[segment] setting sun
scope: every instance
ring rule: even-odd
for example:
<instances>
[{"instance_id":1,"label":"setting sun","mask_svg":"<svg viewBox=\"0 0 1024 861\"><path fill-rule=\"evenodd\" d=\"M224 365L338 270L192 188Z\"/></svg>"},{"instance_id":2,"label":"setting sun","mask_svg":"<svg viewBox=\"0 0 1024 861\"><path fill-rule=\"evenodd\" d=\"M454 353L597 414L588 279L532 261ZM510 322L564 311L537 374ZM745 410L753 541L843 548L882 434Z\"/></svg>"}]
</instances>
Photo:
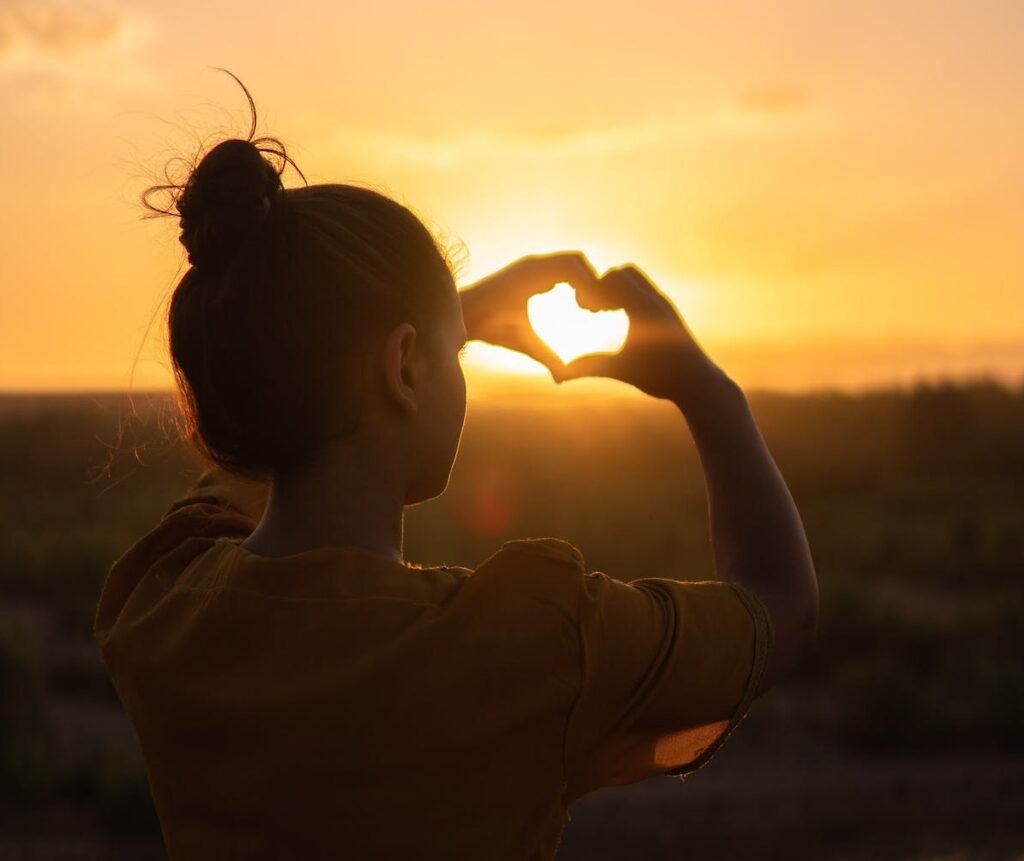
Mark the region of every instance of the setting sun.
<instances>
[{"instance_id":1,"label":"setting sun","mask_svg":"<svg viewBox=\"0 0 1024 861\"><path fill-rule=\"evenodd\" d=\"M598 352L611 353L618 352L625 342L630 327L626 311L618 310L592 312L581 308L577 301L574 289L566 283L559 283L551 291L531 297L528 303L528 314L530 322L536 332L565 363L581 355Z\"/></svg>"},{"instance_id":2,"label":"setting sun","mask_svg":"<svg viewBox=\"0 0 1024 861\"><path fill-rule=\"evenodd\" d=\"M166 388L174 384L163 339L165 300L185 269L175 221L145 219L139 193L161 179L166 162L190 157L198 143L248 132L248 105L221 66L240 75L257 101L260 133L282 138L310 183L350 182L386 192L422 218L450 254L463 287L524 256L578 248L598 270L634 263L672 300L701 343L741 384L790 390L906 383L919 377L991 375L1010 382L1024 374L1021 232L1024 228L1022 132L1019 4L955 4L936 16L929 4L817 4L813 15L782 16L772 4L638 4L627 17L598 14L583 2L493 10L485 4L441 4L423 18L418 4L367 6L355 19L342 8L322 3L299 41L282 41L278 6L257 0L239 17L224 3L135 4L122 0L76 3L59 0L0 0L0 125L13 131L0 142L2 269L0 276L0 390ZM624 323L568 323L556 312L530 309L533 322L566 358L592 347L580 331L612 329L599 349L613 349ZM464 354L467 370L542 377L547 369L523 355L475 341ZM568 296L560 306L571 322L579 313ZM286 185L301 185L299 174L287 171ZM267 63L266 44L281 52Z\"/></svg>"}]
</instances>

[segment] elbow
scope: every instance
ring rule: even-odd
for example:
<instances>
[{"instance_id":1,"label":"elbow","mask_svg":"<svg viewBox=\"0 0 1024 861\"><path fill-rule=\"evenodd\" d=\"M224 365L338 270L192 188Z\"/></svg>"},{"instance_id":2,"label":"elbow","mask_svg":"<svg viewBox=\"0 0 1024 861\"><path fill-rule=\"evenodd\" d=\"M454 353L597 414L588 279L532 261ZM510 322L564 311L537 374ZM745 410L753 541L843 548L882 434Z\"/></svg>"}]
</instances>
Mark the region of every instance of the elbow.
<instances>
[{"instance_id":1,"label":"elbow","mask_svg":"<svg viewBox=\"0 0 1024 861\"><path fill-rule=\"evenodd\" d=\"M817 639L819 623L819 600L816 582L812 576L809 586L798 593L779 595L761 596L768 610L773 632L773 639L762 679L761 692L781 681L792 674L813 647Z\"/></svg>"},{"instance_id":2,"label":"elbow","mask_svg":"<svg viewBox=\"0 0 1024 861\"><path fill-rule=\"evenodd\" d=\"M808 650L814 646L817 640L819 627L820 609L820 604L818 591L815 583L811 605L805 622L806 630L806 637L804 649Z\"/></svg>"},{"instance_id":3,"label":"elbow","mask_svg":"<svg viewBox=\"0 0 1024 861\"><path fill-rule=\"evenodd\" d=\"M818 634L820 604L816 580L812 573L807 585L799 594L791 597L784 613L786 629L785 635L789 641L787 650L790 654L790 661L787 674L796 668L815 644Z\"/></svg>"},{"instance_id":4,"label":"elbow","mask_svg":"<svg viewBox=\"0 0 1024 861\"><path fill-rule=\"evenodd\" d=\"M818 633L820 606L818 589L816 579L812 573L809 582L804 594L798 604L798 609L796 621L796 637L798 645L798 660L813 647L817 639Z\"/></svg>"},{"instance_id":5,"label":"elbow","mask_svg":"<svg viewBox=\"0 0 1024 861\"><path fill-rule=\"evenodd\" d=\"M816 597L814 602L809 604L794 620L791 624L791 631L787 632L790 642L786 645L782 666L777 680L783 679L793 674L812 650L817 640L818 628L818 607Z\"/></svg>"}]
</instances>

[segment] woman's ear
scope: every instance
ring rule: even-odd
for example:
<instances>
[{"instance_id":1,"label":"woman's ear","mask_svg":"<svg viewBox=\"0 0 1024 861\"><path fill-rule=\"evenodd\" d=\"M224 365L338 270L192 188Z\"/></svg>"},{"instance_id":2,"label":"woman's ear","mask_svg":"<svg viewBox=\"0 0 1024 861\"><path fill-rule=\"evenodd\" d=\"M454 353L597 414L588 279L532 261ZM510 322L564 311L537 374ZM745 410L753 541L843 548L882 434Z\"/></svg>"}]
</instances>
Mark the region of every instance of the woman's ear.
<instances>
[{"instance_id":1,"label":"woman's ear","mask_svg":"<svg viewBox=\"0 0 1024 861\"><path fill-rule=\"evenodd\" d=\"M418 389L421 379L422 364L416 329L410 323L401 323L390 332L385 342L384 367L387 390L401 410L409 415L415 415L418 408Z\"/></svg>"}]
</instances>

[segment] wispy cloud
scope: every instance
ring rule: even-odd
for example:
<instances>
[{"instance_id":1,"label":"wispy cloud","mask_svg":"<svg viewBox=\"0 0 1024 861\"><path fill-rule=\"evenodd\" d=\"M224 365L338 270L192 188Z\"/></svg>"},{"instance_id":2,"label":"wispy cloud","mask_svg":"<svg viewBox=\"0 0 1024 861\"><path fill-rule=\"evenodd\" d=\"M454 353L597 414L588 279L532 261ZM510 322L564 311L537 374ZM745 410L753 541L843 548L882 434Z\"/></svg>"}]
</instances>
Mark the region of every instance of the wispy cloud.
<instances>
[{"instance_id":1,"label":"wispy cloud","mask_svg":"<svg viewBox=\"0 0 1024 861\"><path fill-rule=\"evenodd\" d=\"M743 91L720 108L715 119L723 131L738 135L784 135L803 134L823 131L833 126L836 119L835 113L815 104L807 92L798 88L788 87L761 87Z\"/></svg>"},{"instance_id":2,"label":"wispy cloud","mask_svg":"<svg viewBox=\"0 0 1024 861\"><path fill-rule=\"evenodd\" d=\"M22 80L33 98L69 102L85 102L101 93L132 92L153 89L158 78L146 60L146 51L155 33L153 21L122 4L111 2L74 2L70 0L0 0L0 81Z\"/></svg>"},{"instance_id":3,"label":"wispy cloud","mask_svg":"<svg viewBox=\"0 0 1024 861\"><path fill-rule=\"evenodd\" d=\"M717 136L764 134L779 135L821 132L831 127L834 117L831 113L815 107L800 90L764 89L747 91L703 112L612 126L581 128L555 134L519 134L503 132L480 132L455 136L433 136L375 130L347 130L336 137L339 147L385 161L442 169L453 168L475 160L528 161L555 161L583 157L608 157Z\"/></svg>"},{"instance_id":4,"label":"wispy cloud","mask_svg":"<svg viewBox=\"0 0 1024 861\"><path fill-rule=\"evenodd\" d=\"M790 87L765 87L745 90L737 95L733 103L736 110L749 113L778 116L805 112L809 106L809 99L807 93L801 89Z\"/></svg>"},{"instance_id":5,"label":"wispy cloud","mask_svg":"<svg viewBox=\"0 0 1024 861\"><path fill-rule=\"evenodd\" d=\"M82 4L71 5L67 3L48 2L36 0L4 0L0 5L0 55L22 48L48 53L64 54L87 46L106 43L116 36L119 21L115 13L110 9Z\"/></svg>"},{"instance_id":6,"label":"wispy cloud","mask_svg":"<svg viewBox=\"0 0 1024 861\"><path fill-rule=\"evenodd\" d=\"M338 142L343 147L372 153L378 158L441 168L452 167L474 159L492 159L534 161L560 160L580 156L603 156L655 146L677 139L684 133L684 123L655 123L599 128L585 128L555 135L528 135L492 132L481 132L451 137L432 137L372 130L348 131L339 136Z\"/></svg>"}]
</instances>

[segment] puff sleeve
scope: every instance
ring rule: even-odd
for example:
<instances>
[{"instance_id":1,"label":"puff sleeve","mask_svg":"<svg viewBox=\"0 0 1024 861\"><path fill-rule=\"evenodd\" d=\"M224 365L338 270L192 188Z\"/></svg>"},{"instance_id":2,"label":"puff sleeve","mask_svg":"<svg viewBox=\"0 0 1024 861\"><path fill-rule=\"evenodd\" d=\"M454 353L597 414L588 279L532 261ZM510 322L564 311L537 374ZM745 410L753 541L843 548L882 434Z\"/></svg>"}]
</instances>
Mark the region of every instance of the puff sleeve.
<instances>
[{"instance_id":1,"label":"puff sleeve","mask_svg":"<svg viewBox=\"0 0 1024 861\"><path fill-rule=\"evenodd\" d=\"M745 587L722 581L683 582L665 578L643 578L628 583L595 571L581 575L577 623L580 641L580 691L568 717L565 744L566 774L571 798L600 787L634 782L656 774L683 776L706 764L746 713L756 693L773 637L769 616L763 603Z\"/></svg>"}]
</instances>

